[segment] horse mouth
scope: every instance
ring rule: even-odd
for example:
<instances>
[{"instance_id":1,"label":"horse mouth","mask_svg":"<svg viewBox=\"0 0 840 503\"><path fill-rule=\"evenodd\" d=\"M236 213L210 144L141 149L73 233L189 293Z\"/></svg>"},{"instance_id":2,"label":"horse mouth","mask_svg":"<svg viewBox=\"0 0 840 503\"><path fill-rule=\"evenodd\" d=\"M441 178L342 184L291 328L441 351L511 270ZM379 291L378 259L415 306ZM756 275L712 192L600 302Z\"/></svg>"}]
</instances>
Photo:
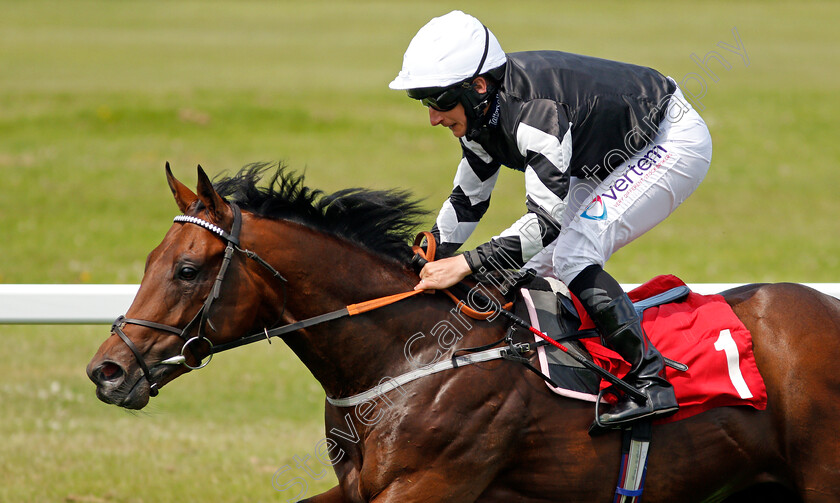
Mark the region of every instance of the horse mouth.
<instances>
[{"instance_id":1,"label":"horse mouth","mask_svg":"<svg viewBox=\"0 0 840 503\"><path fill-rule=\"evenodd\" d=\"M116 405L123 408L137 410L141 409L147 405L150 399L150 385L141 375L130 384L127 381L117 388L100 385L96 387L96 395L99 400L107 404Z\"/></svg>"},{"instance_id":2,"label":"horse mouth","mask_svg":"<svg viewBox=\"0 0 840 503\"><path fill-rule=\"evenodd\" d=\"M121 377L117 382L99 379L92 378L96 384L96 395L99 400L110 405L115 405L126 409L137 410L144 408L149 403L151 396L151 384L139 370L131 374L116 377ZM152 379L158 389L166 380L167 368L157 368L152 371ZM110 368L107 363L101 367L107 372L111 372L110 377L120 373Z\"/></svg>"}]
</instances>

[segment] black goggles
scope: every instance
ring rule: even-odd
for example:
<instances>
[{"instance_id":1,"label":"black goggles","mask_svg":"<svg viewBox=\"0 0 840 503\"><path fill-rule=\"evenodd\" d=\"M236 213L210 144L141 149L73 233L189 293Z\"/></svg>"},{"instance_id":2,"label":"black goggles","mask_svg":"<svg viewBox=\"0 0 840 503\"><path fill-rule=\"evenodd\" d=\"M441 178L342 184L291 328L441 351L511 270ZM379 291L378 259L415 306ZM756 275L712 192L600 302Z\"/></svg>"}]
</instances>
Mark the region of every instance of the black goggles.
<instances>
[{"instance_id":1,"label":"black goggles","mask_svg":"<svg viewBox=\"0 0 840 503\"><path fill-rule=\"evenodd\" d=\"M411 89L407 91L408 97L421 101L422 105L442 112L454 109L460 102L461 98L464 93L471 85L467 82L463 82L446 88L433 88Z\"/></svg>"}]
</instances>

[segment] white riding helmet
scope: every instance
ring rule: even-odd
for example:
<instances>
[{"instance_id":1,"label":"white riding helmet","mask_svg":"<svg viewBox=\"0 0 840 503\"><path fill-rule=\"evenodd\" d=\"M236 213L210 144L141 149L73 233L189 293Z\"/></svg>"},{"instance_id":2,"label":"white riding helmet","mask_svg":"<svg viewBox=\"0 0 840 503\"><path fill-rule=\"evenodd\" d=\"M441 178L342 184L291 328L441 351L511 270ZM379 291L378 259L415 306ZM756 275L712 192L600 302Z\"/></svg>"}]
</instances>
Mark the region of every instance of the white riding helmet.
<instances>
[{"instance_id":1,"label":"white riding helmet","mask_svg":"<svg viewBox=\"0 0 840 503\"><path fill-rule=\"evenodd\" d=\"M433 19L420 29L410 43L404 55L402 70L389 85L390 89L402 90L446 87L474 77L504 65L506 61L505 54L495 36L475 17L457 10Z\"/></svg>"}]
</instances>

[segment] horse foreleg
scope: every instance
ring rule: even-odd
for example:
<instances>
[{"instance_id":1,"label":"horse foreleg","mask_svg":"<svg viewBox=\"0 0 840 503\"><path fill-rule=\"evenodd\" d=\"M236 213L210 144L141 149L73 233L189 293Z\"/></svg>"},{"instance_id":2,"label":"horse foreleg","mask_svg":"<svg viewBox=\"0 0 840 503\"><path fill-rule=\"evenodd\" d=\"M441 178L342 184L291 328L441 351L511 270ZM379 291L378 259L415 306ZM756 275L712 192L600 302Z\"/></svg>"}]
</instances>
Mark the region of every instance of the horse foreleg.
<instances>
[{"instance_id":1,"label":"horse foreleg","mask_svg":"<svg viewBox=\"0 0 840 503\"><path fill-rule=\"evenodd\" d=\"M350 503L344 496L339 485L325 492L300 501L299 503Z\"/></svg>"}]
</instances>

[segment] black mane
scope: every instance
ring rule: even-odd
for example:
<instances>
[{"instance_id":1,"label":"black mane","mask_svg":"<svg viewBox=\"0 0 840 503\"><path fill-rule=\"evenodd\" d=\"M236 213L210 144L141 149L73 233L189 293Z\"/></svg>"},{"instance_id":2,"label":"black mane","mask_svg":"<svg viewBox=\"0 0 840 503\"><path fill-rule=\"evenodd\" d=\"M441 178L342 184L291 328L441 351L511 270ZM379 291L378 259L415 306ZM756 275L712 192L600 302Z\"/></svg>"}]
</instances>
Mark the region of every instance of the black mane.
<instances>
[{"instance_id":1,"label":"black mane","mask_svg":"<svg viewBox=\"0 0 840 503\"><path fill-rule=\"evenodd\" d=\"M264 217L290 220L298 222L324 232L343 237L379 254L405 262L412 256L410 244L416 229L428 212L422 209L409 192L396 190L381 191L358 188L350 188L327 194L303 185L303 175L288 171L284 166L261 163L247 165L234 175L215 180L214 186L220 195L237 204L242 208ZM268 183L261 183L265 175L270 175Z\"/></svg>"}]
</instances>

